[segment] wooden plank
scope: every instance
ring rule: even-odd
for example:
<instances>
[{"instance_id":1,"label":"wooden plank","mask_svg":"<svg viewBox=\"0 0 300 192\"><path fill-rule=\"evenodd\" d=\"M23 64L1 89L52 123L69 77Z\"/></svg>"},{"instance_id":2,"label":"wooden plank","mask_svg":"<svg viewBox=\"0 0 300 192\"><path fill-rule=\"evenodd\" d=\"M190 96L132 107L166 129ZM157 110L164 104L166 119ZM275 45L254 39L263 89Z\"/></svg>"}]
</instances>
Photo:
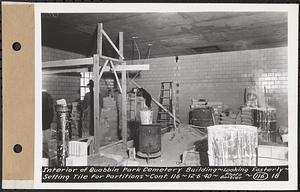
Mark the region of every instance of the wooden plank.
<instances>
[{"instance_id":1,"label":"wooden plank","mask_svg":"<svg viewBox=\"0 0 300 192\"><path fill-rule=\"evenodd\" d=\"M180 120L176 117L167 109L163 106L156 100L152 97L151 97L153 102L160 107L172 117L172 118L176 119L176 122L179 123L180 123ZM139 88L143 88L138 84L134 81L134 80L130 79L130 82Z\"/></svg>"},{"instance_id":2,"label":"wooden plank","mask_svg":"<svg viewBox=\"0 0 300 192\"><path fill-rule=\"evenodd\" d=\"M103 44L102 46L103 37L102 34L103 36L102 30L103 32L103 25L102 23L98 23L97 30L97 52L99 57L102 56L102 50L103 46L102 48Z\"/></svg>"},{"instance_id":3,"label":"wooden plank","mask_svg":"<svg viewBox=\"0 0 300 192\"><path fill-rule=\"evenodd\" d=\"M56 74L61 73L70 73L75 72L79 73L84 72L88 72L88 68L79 68L75 69L70 69L54 70L43 70L42 73L44 75Z\"/></svg>"},{"instance_id":4,"label":"wooden plank","mask_svg":"<svg viewBox=\"0 0 300 192\"><path fill-rule=\"evenodd\" d=\"M100 151L108 150L108 149L112 151L114 151L114 147L116 147L120 144L123 144L123 140L119 140L119 141L114 142L106 145L99 148ZM133 146L134 141L133 140L129 140L128 142L127 140L127 146Z\"/></svg>"},{"instance_id":5,"label":"wooden plank","mask_svg":"<svg viewBox=\"0 0 300 192\"><path fill-rule=\"evenodd\" d=\"M113 58L106 56L102 56L104 55L98 57L102 58L100 59L115 61L113 62L121 63L125 62L125 61L114 58Z\"/></svg>"},{"instance_id":6,"label":"wooden plank","mask_svg":"<svg viewBox=\"0 0 300 192\"><path fill-rule=\"evenodd\" d=\"M149 66L148 64L140 65L128 65L124 64L126 65L116 65L114 66L116 71L118 72L119 71L138 71L149 70ZM104 72L112 71L111 70L111 68L107 66L104 70Z\"/></svg>"},{"instance_id":7,"label":"wooden plank","mask_svg":"<svg viewBox=\"0 0 300 192\"><path fill-rule=\"evenodd\" d=\"M94 59L93 76L94 86L93 91L94 95L93 104L94 105L90 107L93 107L93 121L94 137L95 153L97 153L100 145L100 140L99 142L100 136L99 138L100 132L100 116L99 96L99 72L98 72L100 67L99 66L99 59L98 55L94 55Z\"/></svg>"},{"instance_id":8,"label":"wooden plank","mask_svg":"<svg viewBox=\"0 0 300 192\"><path fill-rule=\"evenodd\" d=\"M108 62L108 60L106 60L104 64L100 70L100 74L99 75L98 80L99 82L104 72L104 69L106 69Z\"/></svg>"},{"instance_id":9,"label":"wooden plank","mask_svg":"<svg viewBox=\"0 0 300 192\"><path fill-rule=\"evenodd\" d=\"M86 65L93 65L93 57L88 57L90 58L84 58L74 59L64 60L50 61L44 62L43 61L42 66L43 70L45 68L62 67L70 67Z\"/></svg>"},{"instance_id":10,"label":"wooden plank","mask_svg":"<svg viewBox=\"0 0 300 192\"><path fill-rule=\"evenodd\" d=\"M122 135L123 143L123 147L126 151L128 146L127 143L127 84L126 73L127 73L124 69L121 73L122 77L122 91L123 89L121 96L121 105L122 105L121 110L122 118L121 116ZM119 49L121 54L123 55L123 32L119 32ZM126 66L126 63L122 63L122 66ZM124 58L120 57L120 61L121 60Z\"/></svg>"},{"instance_id":11,"label":"wooden plank","mask_svg":"<svg viewBox=\"0 0 300 192\"><path fill-rule=\"evenodd\" d=\"M99 73L100 65L102 66L100 62L99 56L103 55L102 54L102 31L103 27L102 23L98 23L97 32L97 54L99 55L94 55L94 60L97 62L94 62L93 72L94 86L94 100L93 104L94 108L93 107L94 114L93 112L94 128L95 147L95 151L96 153L99 151L101 135L102 131L100 125L100 111L99 96L100 90L99 83L100 85L99 78L100 74ZM103 62L103 60L100 61Z\"/></svg>"},{"instance_id":12,"label":"wooden plank","mask_svg":"<svg viewBox=\"0 0 300 192\"><path fill-rule=\"evenodd\" d=\"M64 65L62 64L68 63L66 67L76 66L80 66L82 64L76 65L81 62L73 63L71 62L75 60L62 60L60 61L54 61L43 63L44 66L44 64L48 67L44 67L43 74L54 74L59 73L78 72L88 72L88 68L86 67L82 68L68 69L59 69L51 70L52 66L54 69L54 66L56 69L59 65L61 67ZM116 65L114 66L116 71L136 71L149 70L149 65L147 64L143 64L145 65ZM108 66L105 66L103 72L110 72L111 70L112 69ZM48 71L44 69L49 69ZM83 62L85 61L83 60L82 60ZM51 62L52 64L53 62L53 66L52 65ZM50 66L51 64L51 67L48 66Z\"/></svg>"},{"instance_id":13,"label":"wooden plank","mask_svg":"<svg viewBox=\"0 0 300 192\"><path fill-rule=\"evenodd\" d=\"M121 140L114 142L101 147L100 146L100 150L103 150L111 147L118 144L123 143L123 141Z\"/></svg>"},{"instance_id":14,"label":"wooden plank","mask_svg":"<svg viewBox=\"0 0 300 192\"><path fill-rule=\"evenodd\" d=\"M116 72L123 71L136 71L149 70L149 65L147 64L143 64L145 65L115 65L114 67ZM44 74L55 74L60 73L77 72L88 72L88 68L84 67L86 68L65 69L59 69L51 70L48 68L46 68L50 70L44 70L41 72ZM112 69L108 66L106 66L103 68L103 72L110 72L111 70ZM107 63L108 62L105 62L103 66ZM101 79L101 74L100 77Z\"/></svg>"},{"instance_id":15,"label":"wooden plank","mask_svg":"<svg viewBox=\"0 0 300 192\"><path fill-rule=\"evenodd\" d=\"M124 53L121 53L115 45L110 38L102 28L102 33L106 38L112 46L114 49L119 55L120 59L124 59L123 54ZM120 42L119 43L120 45Z\"/></svg>"},{"instance_id":16,"label":"wooden plank","mask_svg":"<svg viewBox=\"0 0 300 192\"><path fill-rule=\"evenodd\" d=\"M119 79L116 72L114 65L112 61L110 61L110 62L112 69L113 72L117 82L117 84L121 93L122 93L122 88L120 84Z\"/></svg>"},{"instance_id":17,"label":"wooden plank","mask_svg":"<svg viewBox=\"0 0 300 192\"><path fill-rule=\"evenodd\" d=\"M115 68L116 66L116 71L141 71L148 70L150 69L149 64L144 64L142 65L116 65Z\"/></svg>"}]
</instances>

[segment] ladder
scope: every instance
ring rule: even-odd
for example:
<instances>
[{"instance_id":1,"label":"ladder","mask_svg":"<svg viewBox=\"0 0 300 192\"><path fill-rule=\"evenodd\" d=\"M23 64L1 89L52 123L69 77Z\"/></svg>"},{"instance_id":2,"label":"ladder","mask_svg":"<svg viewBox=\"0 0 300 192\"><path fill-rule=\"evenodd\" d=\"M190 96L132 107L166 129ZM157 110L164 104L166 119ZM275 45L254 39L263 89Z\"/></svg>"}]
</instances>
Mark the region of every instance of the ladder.
<instances>
[{"instance_id":1,"label":"ladder","mask_svg":"<svg viewBox=\"0 0 300 192\"><path fill-rule=\"evenodd\" d=\"M172 105L173 95L172 82L161 82L161 88L159 96L159 103L167 109L169 110L167 111L172 111L173 106ZM162 132L163 133L168 132L172 125L172 120L169 114L161 108L159 106L158 110L157 119L157 123L163 125Z\"/></svg>"},{"instance_id":2,"label":"ladder","mask_svg":"<svg viewBox=\"0 0 300 192\"><path fill-rule=\"evenodd\" d=\"M139 96L137 96L137 90L138 89L134 88L131 93L128 93L127 102L128 100L127 105L128 111L127 116L128 114L128 120L140 121L140 118L139 113L141 110L142 109L146 107L145 100L143 97Z\"/></svg>"}]
</instances>

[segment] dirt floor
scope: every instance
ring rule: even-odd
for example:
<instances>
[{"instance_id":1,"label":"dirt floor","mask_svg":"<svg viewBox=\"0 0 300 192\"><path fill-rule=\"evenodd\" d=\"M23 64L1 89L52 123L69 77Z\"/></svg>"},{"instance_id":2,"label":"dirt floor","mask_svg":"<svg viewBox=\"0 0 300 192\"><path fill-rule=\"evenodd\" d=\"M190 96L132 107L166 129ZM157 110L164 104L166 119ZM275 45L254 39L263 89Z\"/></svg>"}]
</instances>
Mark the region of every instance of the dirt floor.
<instances>
[{"instance_id":1,"label":"dirt floor","mask_svg":"<svg viewBox=\"0 0 300 192\"><path fill-rule=\"evenodd\" d=\"M161 155L160 157L149 159L147 162L147 159L138 157L138 156L134 159L128 159L128 155L125 149L122 148L122 143L113 146L100 151L100 153L96 155L89 157L89 165L100 166L114 166L118 165L125 166L184 166L181 164L182 160L182 155L185 151L194 149L194 143L203 139L206 137L206 133L200 129L194 128L190 125L184 124L180 124L177 130L171 131L162 135L161 142Z\"/></svg>"}]
</instances>

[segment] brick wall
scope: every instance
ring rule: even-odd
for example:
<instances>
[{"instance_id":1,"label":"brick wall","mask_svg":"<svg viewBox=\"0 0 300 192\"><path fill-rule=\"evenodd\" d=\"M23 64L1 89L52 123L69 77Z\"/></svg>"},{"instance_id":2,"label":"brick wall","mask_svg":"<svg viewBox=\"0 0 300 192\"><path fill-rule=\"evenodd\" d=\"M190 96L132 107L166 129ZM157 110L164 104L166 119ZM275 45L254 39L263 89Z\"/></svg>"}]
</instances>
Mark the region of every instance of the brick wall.
<instances>
[{"instance_id":1,"label":"brick wall","mask_svg":"<svg viewBox=\"0 0 300 192\"><path fill-rule=\"evenodd\" d=\"M283 125L287 126L287 69L287 47L276 48L216 53L193 55L179 56L178 65L178 71L176 66L175 57L169 57L149 59L144 62L150 65L150 71L143 71L140 78L136 80L139 84L149 91L154 98L158 99L161 81L174 81L178 80L179 84L179 116L180 120L186 123L188 120L188 112L191 99L196 98L206 98L210 101L220 101L234 109L238 109L244 102L244 89L251 84L252 78L262 91L264 86L266 87L267 95L269 98L269 105L277 108L278 125ZM177 69L177 76L174 75ZM138 61L133 61L134 65ZM156 105L154 110L157 111Z\"/></svg>"},{"instance_id":2,"label":"brick wall","mask_svg":"<svg viewBox=\"0 0 300 192\"><path fill-rule=\"evenodd\" d=\"M50 75L43 75L42 80L42 88L47 90L47 91L53 98L55 102L55 100L63 98L67 100L67 102L71 102L75 100L80 98L80 75L72 74L52 74ZM72 59L85 57L82 55L66 51L55 49L47 47L42 47L42 60L45 61L50 61L68 59Z\"/></svg>"},{"instance_id":3,"label":"brick wall","mask_svg":"<svg viewBox=\"0 0 300 192\"><path fill-rule=\"evenodd\" d=\"M48 93L52 96L54 101L58 100L59 99L66 99L68 103L69 103L76 100L80 98L80 87L79 89L80 81L80 76L69 76L66 74L64 75L43 75L43 83L42 85L43 89L46 89Z\"/></svg>"}]
</instances>

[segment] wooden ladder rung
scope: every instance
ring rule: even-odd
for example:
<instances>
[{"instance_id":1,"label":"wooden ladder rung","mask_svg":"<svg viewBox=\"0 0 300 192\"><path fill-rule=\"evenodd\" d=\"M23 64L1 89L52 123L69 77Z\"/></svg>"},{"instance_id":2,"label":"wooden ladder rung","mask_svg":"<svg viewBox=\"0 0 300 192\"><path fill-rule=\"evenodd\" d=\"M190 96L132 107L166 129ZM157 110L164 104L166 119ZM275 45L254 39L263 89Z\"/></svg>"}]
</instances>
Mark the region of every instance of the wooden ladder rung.
<instances>
[{"instance_id":1,"label":"wooden ladder rung","mask_svg":"<svg viewBox=\"0 0 300 192\"><path fill-rule=\"evenodd\" d=\"M161 105L168 110L170 110L172 105L172 82L161 82L161 87L159 99ZM171 119L171 118L169 113L165 111L160 108L158 110L157 118L157 122L162 123L169 123Z\"/></svg>"},{"instance_id":2,"label":"wooden ladder rung","mask_svg":"<svg viewBox=\"0 0 300 192\"><path fill-rule=\"evenodd\" d=\"M157 122L163 122L170 121L170 119L161 119L157 120Z\"/></svg>"}]
</instances>

